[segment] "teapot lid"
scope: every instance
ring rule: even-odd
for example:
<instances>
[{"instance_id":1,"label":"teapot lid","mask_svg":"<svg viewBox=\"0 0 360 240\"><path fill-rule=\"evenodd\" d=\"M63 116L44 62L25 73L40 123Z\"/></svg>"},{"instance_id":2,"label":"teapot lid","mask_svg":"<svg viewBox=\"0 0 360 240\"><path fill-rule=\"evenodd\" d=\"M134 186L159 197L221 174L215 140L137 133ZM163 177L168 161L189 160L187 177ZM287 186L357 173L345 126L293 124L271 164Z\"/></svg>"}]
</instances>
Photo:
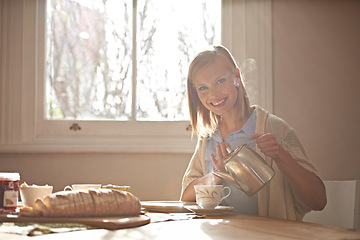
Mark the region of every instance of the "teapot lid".
<instances>
[{"instance_id":1,"label":"teapot lid","mask_svg":"<svg viewBox=\"0 0 360 240\"><path fill-rule=\"evenodd\" d=\"M241 145L234 150L233 150L229 147L226 148L227 152L231 155L229 156L226 158L225 157L224 163L226 163L235 155L245 146L246 146L246 144L242 144L244 145Z\"/></svg>"}]
</instances>

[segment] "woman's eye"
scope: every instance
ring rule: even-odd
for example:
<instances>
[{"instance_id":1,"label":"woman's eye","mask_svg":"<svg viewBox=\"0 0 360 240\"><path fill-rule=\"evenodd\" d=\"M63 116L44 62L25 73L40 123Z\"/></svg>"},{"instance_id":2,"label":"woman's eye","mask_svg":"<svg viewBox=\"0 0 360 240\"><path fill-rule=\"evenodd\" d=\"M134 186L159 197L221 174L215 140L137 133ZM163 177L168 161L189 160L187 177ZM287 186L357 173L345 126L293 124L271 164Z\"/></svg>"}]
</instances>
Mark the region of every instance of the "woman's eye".
<instances>
[{"instance_id":1,"label":"woman's eye","mask_svg":"<svg viewBox=\"0 0 360 240\"><path fill-rule=\"evenodd\" d=\"M217 83L219 84L225 82L226 79L224 78L222 78L218 80Z\"/></svg>"},{"instance_id":2,"label":"woman's eye","mask_svg":"<svg viewBox=\"0 0 360 240\"><path fill-rule=\"evenodd\" d=\"M201 86L197 89L200 91L206 90L208 88L205 86Z\"/></svg>"}]
</instances>

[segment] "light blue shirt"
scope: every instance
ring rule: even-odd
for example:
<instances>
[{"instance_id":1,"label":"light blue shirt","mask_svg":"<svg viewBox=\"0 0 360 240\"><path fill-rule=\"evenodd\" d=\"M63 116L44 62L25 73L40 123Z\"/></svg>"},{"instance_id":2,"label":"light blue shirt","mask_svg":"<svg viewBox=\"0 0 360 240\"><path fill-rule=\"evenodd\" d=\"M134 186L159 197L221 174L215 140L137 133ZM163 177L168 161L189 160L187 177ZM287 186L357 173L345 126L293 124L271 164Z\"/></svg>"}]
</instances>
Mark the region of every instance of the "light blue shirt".
<instances>
[{"instance_id":1,"label":"light blue shirt","mask_svg":"<svg viewBox=\"0 0 360 240\"><path fill-rule=\"evenodd\" d=\"M222 142L229 143L231 148L234 149L243 144L249 143L250 147L255 150L255 142L251 140L250 135L255 133L256 123L256 109L252 114L248 120L241 129L230 134L227 137L224 142L221 134L219 130L216 130L213 135L208 137L206 147L205 158L207 173L214 172L214 166L210 157L210 154L214 154L217 159L216 150L216 146ZM250 197L248 196L241 190L224 181L221 185L230 187L231 191L230 196L223 200L222 205L234 206L234 211L245 214L258 215L258 210L257 193ZM227 193L226 189L223 193Z\"/></svg>"}]
</instances>

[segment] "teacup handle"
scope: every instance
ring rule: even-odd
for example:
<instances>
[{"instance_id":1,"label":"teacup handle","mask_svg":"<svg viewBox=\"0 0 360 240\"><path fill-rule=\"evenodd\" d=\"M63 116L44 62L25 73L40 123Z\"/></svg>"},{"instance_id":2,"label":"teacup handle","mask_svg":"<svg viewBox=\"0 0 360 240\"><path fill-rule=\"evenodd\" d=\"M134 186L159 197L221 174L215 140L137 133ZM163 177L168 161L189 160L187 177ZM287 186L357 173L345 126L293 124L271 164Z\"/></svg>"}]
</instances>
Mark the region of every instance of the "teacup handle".
<instances>
[{"instance_id":1,"label":"teacup handle","mask_svg":"<svg viewBox=\"0 0 360 240\"><path fill-rule=\"evenodd\" d=\"M228 197L231 193L231 189L228 187L224 187L222 190L222 192L226 189L230 190L229 191L227 195L221 198L220 202L224 199Z\"/></svg>"},{"instance_id":2,"label":"teacup handle","mask_svg":"<svg viewBox=\"0 0 360 240\"><path fill-rule=\"evenodd\" d=\"M73 190L71 186L70 187L69 185L65 187L64 190L65 191L72 191Z\"/></svg>"}]
</instances>

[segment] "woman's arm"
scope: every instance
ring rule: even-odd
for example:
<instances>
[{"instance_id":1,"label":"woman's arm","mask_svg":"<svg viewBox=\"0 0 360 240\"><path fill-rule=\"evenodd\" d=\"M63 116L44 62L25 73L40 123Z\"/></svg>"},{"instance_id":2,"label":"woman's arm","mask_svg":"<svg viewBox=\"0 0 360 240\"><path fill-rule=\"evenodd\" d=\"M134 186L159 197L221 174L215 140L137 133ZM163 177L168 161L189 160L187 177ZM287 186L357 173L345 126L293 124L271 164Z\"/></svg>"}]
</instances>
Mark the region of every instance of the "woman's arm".
<instances>
[{"instance_id":1,"label":"woman's arm","mask_svg":"<svg viewBox=\"0 0 360 240\"><path fill-rule=\"evenodd\" d=\"M251 135L250 137L256 140L258 148L267 156L272 158L276 163L278 167L281 171L291 186L295 194L299 199L302 202L313 210L321 210L325 207L327 202L326 195L325 187L321 179L315 174L302 167L291 155L291 154L282 148L277 142L274 135L270 133L267 133L262 135L258 134Z\"/></svg>"}]
</instances>

